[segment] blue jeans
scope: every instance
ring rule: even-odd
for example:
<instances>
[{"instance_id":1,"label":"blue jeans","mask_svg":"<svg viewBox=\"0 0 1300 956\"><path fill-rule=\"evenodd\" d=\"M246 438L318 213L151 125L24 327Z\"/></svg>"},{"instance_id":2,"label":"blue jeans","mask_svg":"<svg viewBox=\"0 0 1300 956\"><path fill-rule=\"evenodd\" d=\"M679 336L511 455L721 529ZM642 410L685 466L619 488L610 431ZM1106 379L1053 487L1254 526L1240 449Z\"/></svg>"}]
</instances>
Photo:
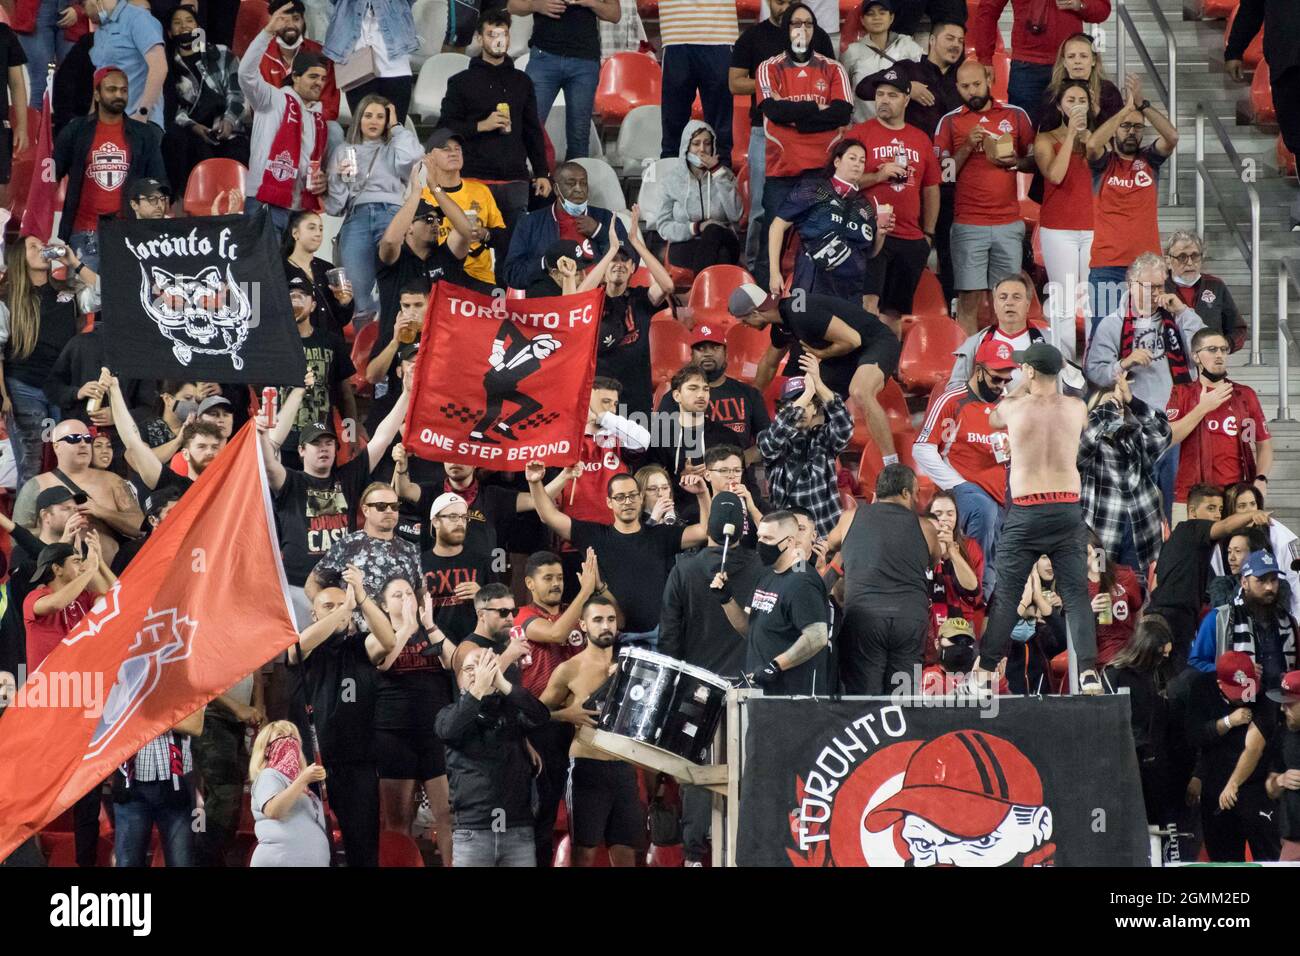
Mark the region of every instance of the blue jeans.
<instances>
[{"instance_id":1,"label":"blue jeans","mask_svg":"<svg viewBox=\"0 0 1300 956\"><path fill-rule=\"evenodd\" d=\"M73 232L70 237L70 243L79 258L91 271L99 272L99 245L97 231L84 231L82 232Z\"/></svg>"},{"instance_id":2,"label":"blue jeans","mask_svg":"<svg viewBox=\"0 0 1300 956\"><path fill-rule=\"evenodd\" d=\"M1120 266L1091 267L1088 278L1091 316L1088 332L1089 341L1099 322L1119 307L1120 300L1126 289L1126 269Z\"/></svg>"},{"instance_id":3,"label":"blue jeans","mask_svg":"<svg viewBox=\"0 0 1300 956\"><path fill-rule=\"evenodd\" d=\"M271 222L277 232L277 240L283 237L288 228L288 224L291 214L291 210L282 207L266 204L253 197L245 197L244 216L253 216L258 209L265 208L269 213Z\"/></svg>"},{"instance_id":4,"label":"blue jeans","mask_svg":"<svg viewBox=\"0 0 1300 956\"><path fill-rule=\"evenodd\" d=\"M6 378L6 386L12 405L12 413L6 420L18 474L18 487L42 471L43 446L47 428L52 429L61 419L61 408L49 400L43 390L15 378Z\"/></svg>"},{"instance_id":5,"label":"blue jeans","mask_svg":"<svg viewBox=\"0 0 1300 956\"><path fill-rule=\"evenodd\" d=\"M1049 64L1035 64L1013 60L1010 65L1008 88L1008 102L1025 110L1029 117L1032 125L1036 127L1042 108L1044 93L1050 82L1053 66Z\"/></svg>"},{"instance_id":6,"label":"blue jeans","mask_svg":"<svg viewBox=\"0 0 1300 956\"><path fill-rule=\"evenodd\" d=\"M995 563L995 549L1002 518L1000 505L983 489L973 482L962 482L951 489L956 505L962 534L975 540L983 551L985 564L982 581L982 589L986 600L991 596L996 582Z\"/></svg>"},{"instance_id":7,"label":"blue jeans","mask_svg":"<svg viewBox=\"0 0 1300 956\"><path fill-rule=\"evenodd\" d=\"M35 29L31 34L16 34L27 60L30 80L29 103L32 108L38 110L42 108L47 79L47 66L51 61L61 63L73 44L64 37L63 29L56 25L62 8L71 5L61 0L40 0ZM31 134L35 138L35 129Z\"/></svg>"},{"instance_id":8,"label":"blue jeans","mask_svg":"<svg viewBox=\"0 0 1300 956\"><path fill-rule=\"evenodd\" d=\"M1174 490L1180 457L1180 446L1173 444L1157 462L1155 480L1162 497L1164 517L1166 521L1171 521L1171 513L1174 496Z\"/></svg>"},{"instance_id":9,"label":"blue jeans","mask_svg":"<svg viewBox=\"0 0 1300 956\"><path fill-rule=\"evenodd\" d=\"M594 99L599 79L600 63L595 60L558 56L533 46L525 72L533 83L536 95L539 118L543 125L560 91L565 94L567 154L565 160L588 157Z\"/></svg>"},{"instance_id":10,"label":"blue jeans","mask_svg":"<svg viewBox=\"0 0 1300 956\"><path fill-rule=\"evenodd\" d=\"M146 858L150 845L152 828L156 823L160 836L160 845L167 867L192 867L192 801L187 784L183 783L181 792L174 790L172 782L168 780L159 782L134 782L128 789L129 800L114 805L116 867L142 867L147 865Z\"/></svg>"},{"instance_id":11,"label":"blue jeans","mask_svg":"<svg viewBox=\"0 0 1300 956\"><path fill-rule=\"evenodd\" d=\"M337 265L344 268L353 288L355 303L355 313L358 317L364 313L376 313L379 301L375 290L377 267L377 248L385 230L399 208L396 204L377 203L355 205L339 230L339 245L340 261Z\"/></svg>"},{"instance_id":12,"label":"blue jeans","mask_svg":"<svg viewBox=\"0 0 1300 956\"><path fill-rule=\"evenodd\" d=\"M456 829L453 833L452 867L537 867L534 839L534 828L530 826L513 826L499 833L489 829L480 830Z\"/></svg>"},{"instance_id":13,"label":"blue jeans","mask_svg":"<svg viewBox=\"0 0 1300 956\"><path fill-rule=\"evenodd\" d=\"M767 228L790 193L801 178L797 176L777 177L767 177L762 197L762 207L764 219L763 227L760 232L758 250L753 272L756 282L764 289L768 289L769 273L769 258ZM787 232L787 239L791 233Z\"/></svg>"},{"instance_id":14,"label":"blue jeans","mask_svg":"<svg viewBox=\"0 0 1300 956\"><path fill-rule=\"evenodd\" d=\"M750 273L754 274L757 268L757 258L762 236L766 231L767 222L764 215L762 202L764 193L766 140L763 127L759 126L751 128L747 160L748 165L750 198L749 219L745 245L745 261Z\"/></svg>"},{"instance_id":15,"label":"blue jeans","mask_svg":"<svg viewBox=\"0 0 1300 956\"><path fill-rule=\"evenodd\" d=\"M705 120L714 130L716 140L715 151L725 165L731 164L733 98L728 85L728 73L731 55L731 45L672 44L663 49L662 132L661 157L679 156L681 135L690 119L695 94L698 89Z\"/></svg>"}]
</instances>

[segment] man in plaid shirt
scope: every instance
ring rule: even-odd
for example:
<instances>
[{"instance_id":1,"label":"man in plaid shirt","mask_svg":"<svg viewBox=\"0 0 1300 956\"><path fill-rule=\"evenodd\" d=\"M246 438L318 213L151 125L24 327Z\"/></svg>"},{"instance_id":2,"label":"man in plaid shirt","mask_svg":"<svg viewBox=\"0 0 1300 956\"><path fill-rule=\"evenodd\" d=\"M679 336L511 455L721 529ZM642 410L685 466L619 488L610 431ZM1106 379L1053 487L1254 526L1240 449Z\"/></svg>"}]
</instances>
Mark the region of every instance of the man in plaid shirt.
<instances>
[{"instance_id":1,"label":"man in plaid shirt","mask_svg":"<svg viewBox=\"0 0 1300 956\"><path fill-rule=\"evenodd\" d=\"M818 535L826 535L835 527L842 510L839 498L836 467L837 455L847 447L853 431L852 418L843 400L821 381L818 359L806 354L799 359L804 378L792 378L783 386L777 418L758 438L758 447L765 464L770 488L769 501L774 508L804 507L813 514Z\"/></svg>"},{"instance_id":2,"label":"man in plaid shirt","mask_svg":"<svg viewBox=\"0 0 1300 956\"><path fill-rule=\"evenodd\" d=\"M1157 462L1171 444L1171 429L1163 410L1151 407L1131 393L1127 372L1119 372L1112 390L1097 394L1080 441L1077 461L1082 483L1080 501L1085 522L1097 533L1111 561L1131 566L1142 580L1150 563L1158 556L1162 541L1160 494L1155 479Z\"/></svg>"}]
</instances>

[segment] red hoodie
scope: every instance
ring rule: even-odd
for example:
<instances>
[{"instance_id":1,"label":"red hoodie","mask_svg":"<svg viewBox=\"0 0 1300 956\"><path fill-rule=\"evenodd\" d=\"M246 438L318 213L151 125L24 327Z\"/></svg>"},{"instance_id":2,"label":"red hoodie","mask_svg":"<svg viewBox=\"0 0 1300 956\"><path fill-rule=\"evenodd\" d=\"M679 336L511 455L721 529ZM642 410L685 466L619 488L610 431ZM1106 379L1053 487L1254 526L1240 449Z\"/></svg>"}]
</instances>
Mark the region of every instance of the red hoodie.
<instances>
[{"instance_id":1,"label":"red hoodie","mask_svg":"<svg viewBox=\"0 0 1300 956\"><path fill-rule=\"evenodd\" d=\"M1063 42L1071 35L1082 32L1084 23L1104 23L1111 14L1111 0L1082 0L1082 8L1078 10L1062 10L1057 5L1057 0L1011 0L1013 11L1013 23L1010 52L1012 60L1036 64L1053 64ZM983 0L974 10L972 32L977 61L991 65L995 44L998 20L1009 0ZM1030 32L1030 24L1042 25L1040 32Z\"/></svg>"}]
</instances>

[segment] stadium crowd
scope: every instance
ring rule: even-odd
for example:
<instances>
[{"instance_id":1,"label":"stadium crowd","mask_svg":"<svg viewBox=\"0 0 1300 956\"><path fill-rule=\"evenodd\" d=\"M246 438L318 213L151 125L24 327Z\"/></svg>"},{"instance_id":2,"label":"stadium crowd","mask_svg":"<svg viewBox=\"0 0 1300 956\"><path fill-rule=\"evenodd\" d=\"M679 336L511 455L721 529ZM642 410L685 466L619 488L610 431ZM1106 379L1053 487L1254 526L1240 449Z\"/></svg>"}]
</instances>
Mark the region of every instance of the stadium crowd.
<instances>
[{"instance_id":1,"label":"stadium crowd","mask_svg":"<svg viewBox=\"0 0 1300 956\"><path fill-rule=\"evenodd\" d=\"M687 866L708 860L710 795L659 781L577 738L621 646L644 647L775 694L1129 694L1148 823L1178 829L1182 859L1300 859L1300 680L1295 664L1300 548L1267 508L1273 448L1257 395L1227 373L1247 327L1196 233L1160 231L1157 185L1180 132L1133 76L1108 78L1090 32L1113 16L1110 0L1013 0L1009 52L996 26L1007 1L864 0L844 36L836 4L771 1L743 31L733 0L659 0L650 31L627 0L459 1L433 37L419 35L408 0L340 0L324 18L313 0L271 0L264 27L234 53L237 3L21 0L0 33L16 120L8 154L28 151L52 62L56 176L66 180L57 235L7 234L0 395L16 466L0 649L0 688L33 669L72 631L262 402L262 390L214 382L119 379L102 359L98 227L107 218L265 213L282 239L283 271L310 373L258 428L300 643L140 751L74 807L68 828L78 865L115 864L145 865L155 825L167 865L380 865L428 837L442 865L637 865L651 844L682 843ZM531 297L603 287L604 306L581 456L570 468L502 472L417 458L401 444L424 315L435 282ZM587 151L602 62L632 55L662 74L662 176L656 207L602 208ZM412 57L422 42L472 57L447 83L437 125L417 135ZM934 335L927 379L900 368L922 326ZM244 179L195 186L213 162L243 163ZM545 124L562 93L567 155L558 155ZM532 24L525 70L508 53L525 23ZM690 360L665 364L656 340L671 335ZM748 97L749 140L732 134L738 97ZM1031 230L1022 215L1025 186L1038 211Z\"/></svg>"}]
</instances>

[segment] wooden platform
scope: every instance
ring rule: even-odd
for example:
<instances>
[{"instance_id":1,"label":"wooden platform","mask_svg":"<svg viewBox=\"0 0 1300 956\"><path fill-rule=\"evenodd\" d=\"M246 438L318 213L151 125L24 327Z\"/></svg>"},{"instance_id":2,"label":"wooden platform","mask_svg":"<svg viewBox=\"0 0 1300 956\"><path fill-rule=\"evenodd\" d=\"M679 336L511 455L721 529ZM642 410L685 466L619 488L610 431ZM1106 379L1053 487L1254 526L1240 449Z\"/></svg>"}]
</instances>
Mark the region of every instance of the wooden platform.
<instances>
[{"instance_id":1,"label":"wooden platform","mask_svg":"<svg viewBox=\"0 0 1300 956\"><path fill-rule=\"evenodd\" d=\"M706 788L725 796L727 792L727 768L725 764L699 765L660 748L605 731L587 727L578 727L575 737L583 744L606 752L624 761L649 770L666 773L682 783Z\"/></svg>"}]
</instances>

